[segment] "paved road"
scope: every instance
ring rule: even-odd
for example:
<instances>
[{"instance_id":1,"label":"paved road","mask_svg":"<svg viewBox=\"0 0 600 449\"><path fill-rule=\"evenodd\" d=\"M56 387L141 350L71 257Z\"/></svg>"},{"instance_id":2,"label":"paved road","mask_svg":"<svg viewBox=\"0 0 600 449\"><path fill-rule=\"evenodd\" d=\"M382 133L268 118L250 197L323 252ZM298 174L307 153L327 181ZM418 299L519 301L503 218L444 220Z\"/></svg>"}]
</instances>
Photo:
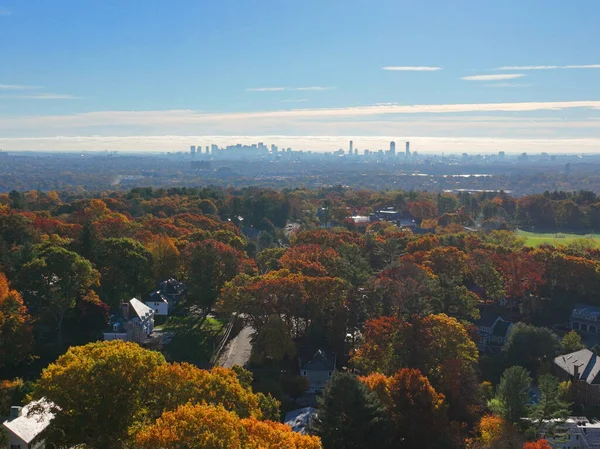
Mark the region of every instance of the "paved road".
<instances>
[{"instance_id":1,"label":"paved road","mask_svg":"<svg viewBox=\"0 0 600 449\"><path fill-rule=\"evenodd\" d=\"M233 367L234 365L245 366L248 362L250 358L252 346L251 339L254 331L252 327L246 326L240 331L238 335L229 342L219 358L217 365L227 368Z\"/></svg>"}]
</instances>

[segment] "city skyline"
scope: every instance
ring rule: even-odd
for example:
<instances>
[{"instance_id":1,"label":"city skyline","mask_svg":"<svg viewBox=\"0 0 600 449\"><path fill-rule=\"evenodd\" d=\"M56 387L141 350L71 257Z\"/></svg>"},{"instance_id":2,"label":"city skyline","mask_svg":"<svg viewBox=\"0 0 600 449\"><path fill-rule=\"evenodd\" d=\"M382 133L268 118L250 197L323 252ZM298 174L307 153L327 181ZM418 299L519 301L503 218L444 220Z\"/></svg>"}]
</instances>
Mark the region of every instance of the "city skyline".
<instances>
[{"instance_id":1,"label":"city skyline","mask_svg":"<svg viewBox=\"0 0 600 449\"><path fill-rule=\"evenodd\" d=\"M418 2L348 0L342 8L318 0L258 2L197 2L182 0L174 4L149 0L141 6L138 2L109 0L95 4L69 0L20 2L16 0L0 0L0 45L5 61L0 67L0 146L6 150L95 150L174 151L192 144L189 140L248 143L263 141L305 150L332 151L353 140L358 148L387 149L390 140L410 140L420 152L564 152L587 153L600 151L600 66L596 46L600 33L593 19L600 14L600 4L593 0L581 0L577 8L557 2L507 0L500 5L469 1L453 6L442 0Z\"/></svg>"}]
</instances>

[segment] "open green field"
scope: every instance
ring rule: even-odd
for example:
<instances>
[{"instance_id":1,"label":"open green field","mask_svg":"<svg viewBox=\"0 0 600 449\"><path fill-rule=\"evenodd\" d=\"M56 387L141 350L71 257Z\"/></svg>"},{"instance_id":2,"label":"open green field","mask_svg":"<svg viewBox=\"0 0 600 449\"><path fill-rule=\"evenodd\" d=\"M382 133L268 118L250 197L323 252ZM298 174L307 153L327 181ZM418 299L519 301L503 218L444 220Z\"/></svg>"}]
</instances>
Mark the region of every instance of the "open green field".
<instances>
[{"instance_id":1,"label":"open green field","mask_svg":"<svg viewBox=\"0 0 600 449\"><path fill-rule=\"evenodd\" d=\"M557 233L535 233L519 230L518 235L524 238L527 246L538 246L544 244L548 244L556 246L561 245L567 245L575 241L583 241L589 243L589 247L600 247L600 234L590 234L586 235Z\"/></svg>"}]
</instances>

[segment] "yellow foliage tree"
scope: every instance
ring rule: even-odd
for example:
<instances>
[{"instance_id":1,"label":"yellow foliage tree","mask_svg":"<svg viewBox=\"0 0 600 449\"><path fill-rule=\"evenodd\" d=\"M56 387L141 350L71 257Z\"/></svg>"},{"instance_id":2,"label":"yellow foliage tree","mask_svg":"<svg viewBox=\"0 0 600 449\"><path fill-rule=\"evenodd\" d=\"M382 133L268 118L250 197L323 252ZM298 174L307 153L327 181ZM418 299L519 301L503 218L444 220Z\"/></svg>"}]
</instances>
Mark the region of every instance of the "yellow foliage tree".
<instances>
[{"instance_id":1,"label":"yellow foliage tree","mask_svg":"<svg viewBox=\"0 0 600 449\"><path fill-rule=\"evenodd\" d=\"M153 273L155 280L165 280L177 274L178 269L180 262L180 253L175 244L173 239L165 235L160 235L148 244L148 249L152 255L153 263Z\"/></svg>"},{"instance_id":2,"label":"yellow foliage tree","mask_svg":"<svg viewBox=\"0 0 600 449\"><path fill-rule=\"evenodd\" d=\"M45 397L55 405L53 411L56 415L51 425L64 433L58 442L67 446L78 444L86 444L95 449L111 449L120 446L128 437L127 430L133 423L147 400L143 393L142 386L154 369L166 363L164 357L158 352L143 349L136 344L117 340L115 341L92 343L84 346L72 347L44 370L36 385L33 395L35 399Z\"/></svg>"},{"instance_id":3,"label":"yellow foliage tree","mask_svg":"<svg viewBox=\"0 0 600 449\"><path fill-rule=\"evenodd\" d=\"M188 402L195 403L209 403L223 406L227 410L236 412L239 417L254 417L262 418L259 395L253 393L250 387L241 384L236 374L233 370L217 367L209 371L200 369L188 363L173 363L157 367L148 377L145 383L147 391L146 396L154 398L150 407L151 418L156 418L166 410L174 410L180 405Z\"/></svg>"}]
</instances>

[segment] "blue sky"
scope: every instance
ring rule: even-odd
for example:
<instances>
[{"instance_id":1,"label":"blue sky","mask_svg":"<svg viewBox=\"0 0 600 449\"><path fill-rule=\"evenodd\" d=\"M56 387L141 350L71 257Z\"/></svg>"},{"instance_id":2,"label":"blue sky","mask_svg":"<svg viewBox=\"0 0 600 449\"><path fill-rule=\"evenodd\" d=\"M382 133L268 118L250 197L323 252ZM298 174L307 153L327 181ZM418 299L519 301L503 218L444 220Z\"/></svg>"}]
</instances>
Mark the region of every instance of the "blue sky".
<instances>
[{"instance_id":1,"label":"blue sky","mask_svg":"<svg viewBox=\"0 0 600 449\"><path fill-rule=\"evenodd\" d=\"M559 151L588 152L600 150L600 26L600 3L596 0L561 1L555 0L418 0L218 0L0 0L0 147L7 149L98 149L167 150L185 149L188 145L262 140L307 149L334 149L352 137L361 148L382 146L386 140L410 138L421 151Z\"/></svg>"}]
</instances>

